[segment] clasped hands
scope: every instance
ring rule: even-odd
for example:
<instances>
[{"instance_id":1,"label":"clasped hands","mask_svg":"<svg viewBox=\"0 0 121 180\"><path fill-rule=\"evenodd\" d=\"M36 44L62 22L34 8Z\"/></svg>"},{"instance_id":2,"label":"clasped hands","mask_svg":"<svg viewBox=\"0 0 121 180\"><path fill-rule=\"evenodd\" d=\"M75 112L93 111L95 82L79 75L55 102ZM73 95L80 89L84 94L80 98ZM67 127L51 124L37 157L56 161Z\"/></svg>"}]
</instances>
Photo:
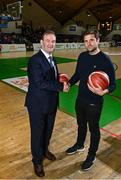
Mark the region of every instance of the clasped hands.
<instances>
[{"instance_id":1,"label":"clasped hands","mask_svg":"<svg viewBox=\"0 0 121 180\"><path fill-rule=\"evenodd\" d=\"M102 90L102 88L98 87L100 88L93 88L88 84L87 84L89 89L91 89L89 90L96 94L100 96L104 96L103 95L108 93L108 89ZM70 84L67 82L63 82L63 92L68 92L70 88Z\"/></svg>"},{"instance_id":2,"label":"clasped hands","mask_svg":"<svg viewBox=\"0 0 121 180\"><path fill-rule=\"evenodd\" d=\"M70 86L68 82L63 82L63 92L68 92L70 88Z\"/></svg>"}]
</instances>

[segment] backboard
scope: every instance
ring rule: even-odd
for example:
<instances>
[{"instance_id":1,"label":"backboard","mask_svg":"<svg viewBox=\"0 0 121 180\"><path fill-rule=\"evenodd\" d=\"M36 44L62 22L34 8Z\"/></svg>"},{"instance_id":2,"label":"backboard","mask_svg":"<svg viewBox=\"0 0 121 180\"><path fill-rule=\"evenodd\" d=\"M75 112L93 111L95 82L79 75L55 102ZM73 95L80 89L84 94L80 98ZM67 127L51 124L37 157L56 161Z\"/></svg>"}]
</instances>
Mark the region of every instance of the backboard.
<instances>
[{"instance_id":1,"label":"backboard","mask_svg":"<svg viewBox=\"0 0 121 180\"><path fill-rule=\"evenodd\" d=\"M12 16L10 17L13 17L14 20L20 20L21 18L21 12L22 14L21 9L21 1L17 1L19 2L10 3L12 4L7 4L7 9L8 13Z\"/></svg>"}]
</instances>

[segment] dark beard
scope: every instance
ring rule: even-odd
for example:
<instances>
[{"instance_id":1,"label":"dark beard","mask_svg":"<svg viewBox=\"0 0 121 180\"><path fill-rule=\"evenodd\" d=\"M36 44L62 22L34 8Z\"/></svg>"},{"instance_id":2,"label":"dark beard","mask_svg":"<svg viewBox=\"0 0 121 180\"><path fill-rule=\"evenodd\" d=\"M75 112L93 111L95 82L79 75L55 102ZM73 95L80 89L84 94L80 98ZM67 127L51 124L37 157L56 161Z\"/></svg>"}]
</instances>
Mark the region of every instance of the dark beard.
<instances>
[{"instance_id":1,"label":"dark beard","mask_svg":"<svg viewBox=\"0 0 121 180\"><path fill-rule=\"evenodd\" d=\"M91 53L97 50L97 47L94 48L90 51L88 52L92 52Z\"/></svg>"},{"instance_id":2,"label":"dark beard","mask_svg":"<svg viewBox=\"0 0 121 180\"><path fill-rule=\"evenodd\" d=\"M88 51L90 55L94 55L98 53L99 51L98 52L98 47L97 47L93 48L93 49L89 51L88 49Z\"/></svg>"}]
</instances>

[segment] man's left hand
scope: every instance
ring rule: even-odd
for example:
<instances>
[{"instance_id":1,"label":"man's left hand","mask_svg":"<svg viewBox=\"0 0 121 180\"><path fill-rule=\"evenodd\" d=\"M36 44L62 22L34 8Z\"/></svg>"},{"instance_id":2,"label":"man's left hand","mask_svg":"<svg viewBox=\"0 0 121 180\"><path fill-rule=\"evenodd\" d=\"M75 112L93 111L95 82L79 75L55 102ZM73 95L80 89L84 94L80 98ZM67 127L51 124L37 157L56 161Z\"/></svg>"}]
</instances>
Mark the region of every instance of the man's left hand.
<instances>
[{"instance_id":1,"label":"man's left hand","mask_svg":"<svg viewBox=\"0 0 121 180\"><path fill-rule=\"evenodd\" d=\"M108 89L103 90L101 87L95 88L91 87L88 83L87 85L88 87L90 91L91 91L95 94L100 95L98 96L102 96L108 93L109 92Z\"/></svg>"}]
</instances>

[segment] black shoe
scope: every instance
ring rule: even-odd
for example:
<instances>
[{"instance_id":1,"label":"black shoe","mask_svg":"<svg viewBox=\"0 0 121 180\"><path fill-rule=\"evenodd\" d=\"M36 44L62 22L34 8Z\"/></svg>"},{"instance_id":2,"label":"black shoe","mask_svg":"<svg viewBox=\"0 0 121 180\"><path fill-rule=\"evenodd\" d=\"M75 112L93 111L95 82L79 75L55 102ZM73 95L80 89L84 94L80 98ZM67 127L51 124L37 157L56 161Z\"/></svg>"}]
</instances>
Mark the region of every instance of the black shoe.
<instances>
[{"instance_id":1,"label":"black shoe","mask_svg":"<svg viewBox=\"0 0 121 180\"><path fill-rule=\"evenodd\" d=\"M45 155L45 156L48 160L55 161L56 159L55 155L53 154L49 151L47 151Z\"/></svg>"},{"instance_id":2,"label":"black shoe","mask_svg":"<svg viewBox=\"0 0 121 180\"><path fill-rule=\"evenodd\" d=\"M35 173L38 177L42 177L46 175L45 174L44 170L43 165L37 164L38 165L34 165L34 169Z\"/></svg>"},{"instance_id":3,"label":"black shoe","mask_svg":"<svg viewBox=\"0 0 121 180\"><path fill-rule=\"evenodd\" d=\"M86 171L87 170L91 169L91 168L96 160L96 158L97 157L93 156L88 155L86 159L83 163L81 167L81 169Z\"/></svg>"},{"instance_id":4,"label":"black shoe","mask_svg":"<svg viewBox=\"0 0 121 180\"><path fill-rule=\"evenodd\" d=\"M75 154L77 152L83 152L85 149L85 147L83 146L80 147L76 144L74 145L68 149L67 148L66 153L72 155L70 154Z\"/></svg>"}]
</instances>

